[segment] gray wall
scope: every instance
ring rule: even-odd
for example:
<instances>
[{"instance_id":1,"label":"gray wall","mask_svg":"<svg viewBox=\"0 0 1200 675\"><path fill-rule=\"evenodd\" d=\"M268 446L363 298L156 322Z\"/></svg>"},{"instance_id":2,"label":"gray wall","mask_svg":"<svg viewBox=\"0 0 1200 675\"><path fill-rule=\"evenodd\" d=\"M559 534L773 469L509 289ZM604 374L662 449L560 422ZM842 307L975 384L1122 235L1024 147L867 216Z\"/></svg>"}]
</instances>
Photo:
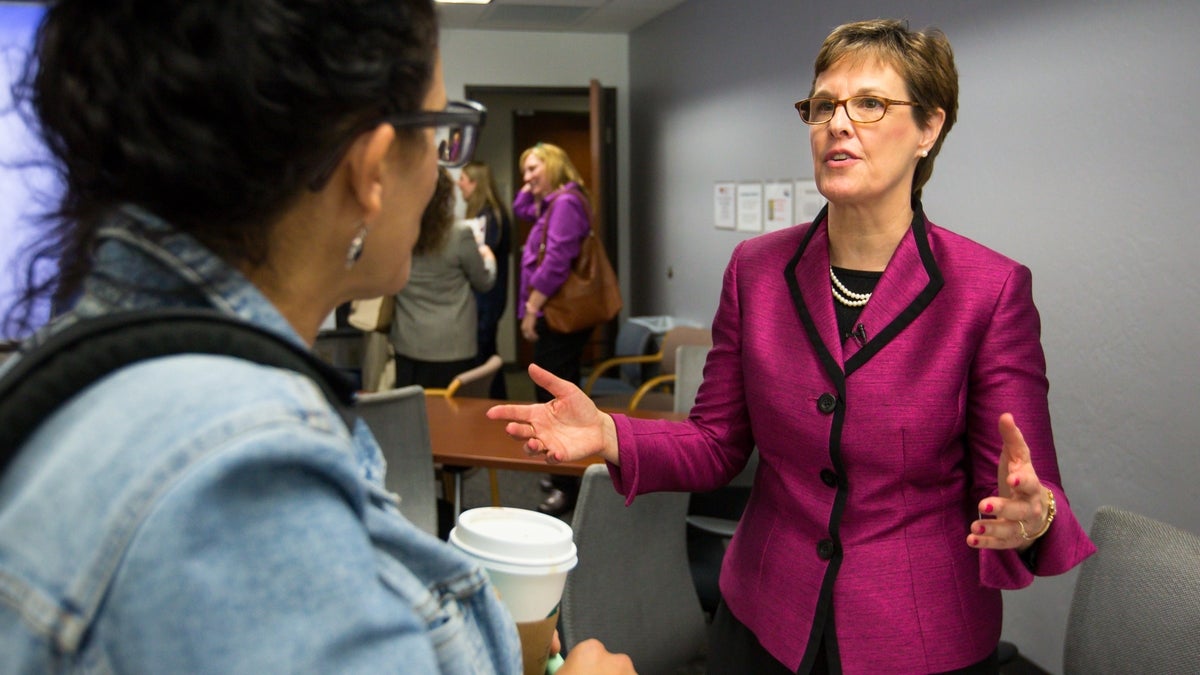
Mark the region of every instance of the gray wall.
<instances>
[{"instance_id":1,"label":"gray wall","mask_svg":"<svg viewBox=\"0 0 1200 675\"><path fill-rule=\"evenodd\" d=\"M923 201L931 219L1018 259L1032 268L1048 360L1058 455L1072 504L1087 527L1100 504L1118 505L1200 533L1200 491L1197 308L1200 304L1197 161L1200 156L1200 2L978 2L927 0L901 15L915 27L940 26L954 44L961 82L960 118L944 147ZM631 145L630 173L631 313L668 314L709 322L715 309L722 271L732 247L747 234L713 229L712 182L812 177L806 131L790 104L808 93L812 61L825 34L844 21L897 15L896 5L882 1L691 0L629 35ZM1075 574L1037 580L1031 589L1006 593L1005 637L1045 668L1059 672L1065 623Z\"/></svg>"}]
</instances>

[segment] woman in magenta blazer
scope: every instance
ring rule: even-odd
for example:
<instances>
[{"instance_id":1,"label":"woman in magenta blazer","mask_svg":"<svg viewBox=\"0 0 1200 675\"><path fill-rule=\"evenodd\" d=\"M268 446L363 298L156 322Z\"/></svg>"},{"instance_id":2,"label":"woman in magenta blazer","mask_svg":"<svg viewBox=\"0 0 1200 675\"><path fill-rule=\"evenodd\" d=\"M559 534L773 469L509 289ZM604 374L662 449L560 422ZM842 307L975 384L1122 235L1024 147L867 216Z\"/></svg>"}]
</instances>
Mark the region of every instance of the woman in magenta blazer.
<instances>
[{"instance_id":1,"label":"woman in magenta blazer","mask_svg":"<svg viewBox=\"0 0 1200 675\"><path fill-rule=\"evenodd\" d=\"M811 96L795 105L809 131L816 183L829 203L814 222L743 241L734 251L725 276L702 386L687 422L641 420L600 413L576 387L531 367L531 375L557 397L549 405L496 407L488 415L511 420L506 430L551 463L599 453L608 461L616 490L629 497L658 490L710 491L737 475L756 446L761 456L750 499L724 561L720 582L723 602L715 617L708 672L995 673L1002 617L1001 590L1023 588L1037 575L1061 574L1095 551L1063 494L1051 430L1040 328L1028 268L928 221L919 198L942 142L956 118L958 83L950 46L940 31L914 32L895 20L842 25L828 37L818 57Z\"/></svg>"}]
</instances>

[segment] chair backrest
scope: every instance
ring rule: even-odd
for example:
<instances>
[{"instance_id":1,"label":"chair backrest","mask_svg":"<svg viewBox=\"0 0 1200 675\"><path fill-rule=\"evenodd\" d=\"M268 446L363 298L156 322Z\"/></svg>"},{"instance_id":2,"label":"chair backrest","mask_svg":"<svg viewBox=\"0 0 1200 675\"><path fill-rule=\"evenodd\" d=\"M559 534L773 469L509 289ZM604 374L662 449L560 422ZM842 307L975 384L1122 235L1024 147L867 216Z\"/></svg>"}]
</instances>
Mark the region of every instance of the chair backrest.
<instances>
[{"instance_id":1,"label":"chair backrest","mask_svg":"<svg viewBox=\"0 0 1200 675\"><path fill-rule=\"evenodd\" d=\"M658 391L665 385L675 384L678 349L685 345L696 345L710 349L712 345L711 331L707 328L688 326L680 326L671 329L665 334L658 357L658 373L645 381L629 399L627 406L631 410L641 408L659 410L674 410L676 405L672 387L665 391Z\"/></svg>"},{"instance_id":2,"label":"chair backrest","mask_svg":"<svg viewBox=\"0 0 1200 675\"><path fill-rule=\"evenodd\" d=\"M1196 672L1200 665L1200 536L1138 514L1104 506L1097 511L1090 534L1099 551L1083 562L1073 593L1064 646L1064 673L1173 673Z\"/></svg>"},{"instance_id":3,"label":"chair backrest","mask_svg":"<svg viewBox=\"0 0 1200 675\"><path fill-rule=\"evenodd\" d=\"M385 483L387 489L401 496L400 511L413 523L430 534L437 535L437 512L432 448L425 402L424 390L417 385L382 392L359 394L356 410L379 442L387 464Z\"/></svg>"},{"instance_id":4,"label":"chair backrest","mask_svg":"<svg viewBox=\"0 0 1200 675\"><path fill-rule=\"evenodd\" d=\"M671 329L664 335L661 350L663 356L661 366L661 374L675 374L677 363L676 355L680 347L687 345L696 345L711 349L712 345L712 334L709 328L686 326L680 326Z\"/></svg>"},{"instance_id":5,"label":"chair backrest","mask_svg":"<svg viewBox=\"0 0 1200 675\"><path fill-rule=\"evenodd\" d=\"M446 388L430 388L425 390L426 395L450 398L456 396L461 396L479 398L488 398L492 381L503 365L503 359L498 355L492 355L483 363L455 376Z\"/></svg>"},{"instance_id":6,"label":"chair backrest","mask_svg":"<svg viewBox=\"0 0 1200 675\"><path fill-rule=\"evenodd\" d=\"M482 364L460 374L455 379L460 385L449 395L479 398L488 398L492 382L499 372L503 364L502 358L497 354L493 354Z\"/></svg>"},{"instance_id":7,"label":"chair backrest","mask_svg":"<svg viewBox=\"0 0 1200 675\"><path fill-rule=\"evenodd\" d=\"M362 354L361 358L362 390L372 392L385 391L393 388L395 383L395 360L394 353L388 333L376 331L371 331L362 333Z\"/></svg>"},{"instance_id":8,"label":"chair backrest","mask_svg":"<svg viewBox=\"0 0 1200 675\"><path fill-rule=\"evenodd\" d=\"M651 348L654 334L650 327L640 322L626 320L619 327L614 346L614 356L645 355ZM638 363L624 364L619 367L620 377L624 382L634 387L638 386L643 380L643 364Z\"/></svg>"},{"instance_id":9,"label":"chair backrest","mask_svg":"<svg viewBox=\"0 0 1200 675\"><path fill-rule=\"evenodd\" d=\"M668 492L642 495L626 508L625 498L615 492L605 464L589 466L584 475L572 522L579 563L567 578L562 604L561 638L567 649L587 638L597 637L611 651L629 654L637 671L645 675L672 673L703 653L706 639L705 621L688 567L685 520L689 494Z\"/></svg>"},{"instance_id":10,"label":"chair backrest","mask_svg":"<svg viewBox=\"0 0 1200 675\"><path fill-rule=\"evenodd\" d=\"M703 380L703 369L711 346L707 345L685 344L679 346L675 354L675 369L676 379L674 391L674 411L680 413L688 413L693 405L700 385Z\"/></svg>"}]
</instances>

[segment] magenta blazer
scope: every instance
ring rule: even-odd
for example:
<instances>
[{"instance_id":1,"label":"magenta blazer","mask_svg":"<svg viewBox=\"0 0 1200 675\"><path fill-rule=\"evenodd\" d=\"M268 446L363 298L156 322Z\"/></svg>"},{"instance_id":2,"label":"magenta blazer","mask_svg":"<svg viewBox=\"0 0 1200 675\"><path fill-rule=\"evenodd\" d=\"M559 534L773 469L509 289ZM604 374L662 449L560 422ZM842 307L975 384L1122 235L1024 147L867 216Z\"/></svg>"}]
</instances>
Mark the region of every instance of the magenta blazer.
<instances>
[{"instance_id":1,"label":"magenta blazer","mask_svg":"<svg viewBox=\"0 0 1200 675\"><path fill-rule=\"evenodd\" d=\"M1001 589L1025 588L1038 575L1064 573L1096 550L1073 513L1063 489L1052 437L1040 327L1027 268L968 239L926 222L918 204L914 219L858 319L866 333L865 344L839 339L830 284L827 228L823 211L815 222L755 237L736 246L726 270L703 382L688 421L676 423L616 416L621 466L609 465L615 488L631 502L636 494L663 490L706 491L728 483L757 446L760 461L748 505L724 560L719 586L728 607L786 667L806 673L813 663L830 610L836 617L836 639L845 673L926 673L951 670L982 660L998 645L1002 620ZM997 494L998 417L1011 411L1029 446L1038 476L1056 495L1057 519L1038 543L1032 573L1015 551L978 551L964 543L980 499Z\"/></svg>"}]
</instances>

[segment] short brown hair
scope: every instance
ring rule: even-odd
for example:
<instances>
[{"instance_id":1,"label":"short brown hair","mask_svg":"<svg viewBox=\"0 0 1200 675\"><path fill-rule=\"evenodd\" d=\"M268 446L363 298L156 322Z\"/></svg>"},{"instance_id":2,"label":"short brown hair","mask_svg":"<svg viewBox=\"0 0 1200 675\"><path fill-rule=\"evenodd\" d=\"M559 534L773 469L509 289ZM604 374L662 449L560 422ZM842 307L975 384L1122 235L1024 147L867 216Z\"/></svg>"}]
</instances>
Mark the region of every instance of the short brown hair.
<instances>
[{"instance_id":1,"label":"short brown hair","mask_svg":"<svg viewBox=\"0 0 1200 675\"><path fill-rule=\"evenodd\" d=\"M923 187L932 174L934 161L946 136L956 120L958 105L958 75L949 41L939 29L928 29L922 32L910 30L906 22L889 19L879 19L845 24L838 27L826 38L815 61L813 87L818 77L840 60L847 58L862 59L874 57L893 67L905 82L910 99L920 105L912 107L915 122L924 129L937 107L945 110L945 118L940 134L926 157L920 158L914 172L912 190L914 197L919 198Z\"/></svg>"}]
</instances>

